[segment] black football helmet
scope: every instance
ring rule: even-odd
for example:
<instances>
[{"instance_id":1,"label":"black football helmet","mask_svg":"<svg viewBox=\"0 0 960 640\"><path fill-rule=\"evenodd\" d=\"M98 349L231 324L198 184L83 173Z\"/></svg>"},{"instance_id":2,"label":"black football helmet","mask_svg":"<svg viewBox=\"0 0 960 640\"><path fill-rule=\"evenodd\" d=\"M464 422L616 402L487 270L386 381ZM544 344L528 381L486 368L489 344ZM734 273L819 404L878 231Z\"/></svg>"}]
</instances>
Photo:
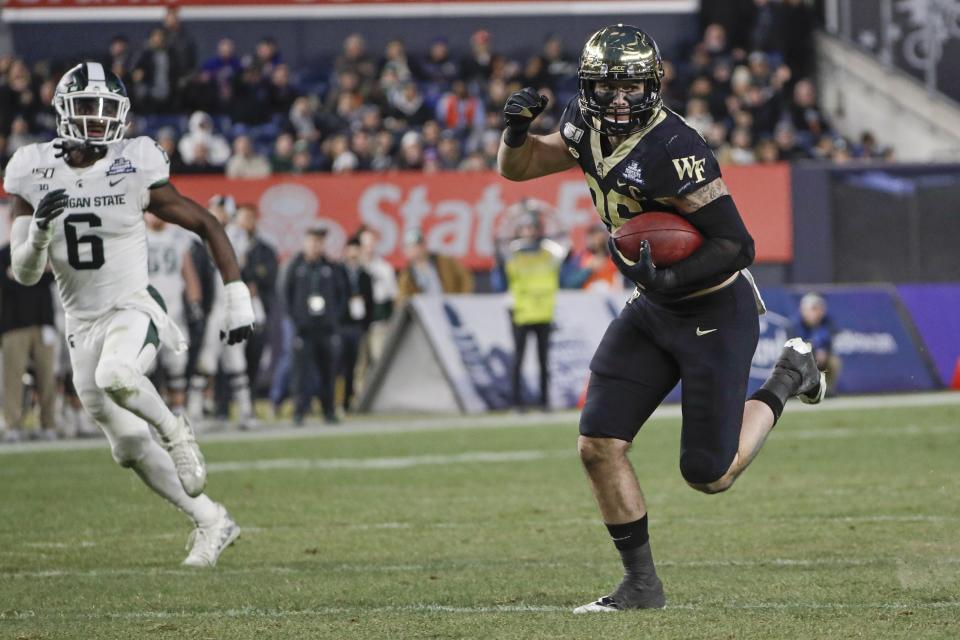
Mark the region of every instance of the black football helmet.
<instances>
[{"instance_id":1,"label":"black football helmet","mask_svg":"<svg viewBox=\"0 0 960 640\"><path fill-rule=\"evenodd\" d=\"M579 103L586 122L591 128L603 134L619 136L629 135L647 126L658 114L662 107L661 82L664 74L661 54L655 41L648 34L634 26L618 24L603 28L592 35L584 46L579 65ZM618 92L612 89L620 85L635 89L625 94L626 105L612 105Z\"/></svg>"},{"instance_id":2,"label":"black football helmet","mask_svg":"<svg viewBox=\"0 0 960 640\"><path fill-rule=\"evenodd\" d=\"M57 130L58 136L72 143L100 146L111 144L122 139L126 130L130 103L124 84L119 77L96 62L86 62L78 65L66 72L57 85L53 99L53 105L57 114Z\"/></svg>"}]
</instances>

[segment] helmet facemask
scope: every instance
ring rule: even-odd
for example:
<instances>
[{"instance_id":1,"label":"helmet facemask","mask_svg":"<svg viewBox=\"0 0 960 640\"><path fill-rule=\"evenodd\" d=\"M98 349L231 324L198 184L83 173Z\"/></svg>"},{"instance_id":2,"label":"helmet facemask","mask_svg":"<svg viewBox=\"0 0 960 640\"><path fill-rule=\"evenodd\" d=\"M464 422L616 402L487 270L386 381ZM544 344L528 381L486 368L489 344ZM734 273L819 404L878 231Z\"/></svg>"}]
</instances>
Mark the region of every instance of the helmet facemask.
<instances>
[{"instance_id":1,"label":"helmet facemask","mask_svg":"<svg viewBox=\"0 0 960 640\"><path fill-rule=\"evenodd\" d=\"M69 93L57 93L54 98L54 106L58 116L58 136L68 140L93 145L106 145L122 140L126 129L126 120L130 106L128 97L94 90Z\"/></svg>"},{"instance_id":2,"label":"helmet facemask","mask_svg":"<svg viewBox=\"0 0 960 640\"><path fill-rule=\"evenodd\" d=\"M603 135L627 136L642 130L653 122L662 107L661 83L664 73L661 55L655 41L640 29L629 25L618 24L598 30L588 40L581 55L578 74L579 82L579 105L587 125Z\"/></svg>"},{"instance_id":3,"label":"helmet facemask","mask_svg":"<svg viewBox=\"0 0 960 640\"><path fill-rule=\"evenodd\" d=\"M602 134L620 136L630 135L646 127L658 112L662 104L660 92L660 79L656 77L629 77L618 79L607 76L602 76L598 78L580 77L580 105L588 125Z\"/></svg>"}]
</instances>

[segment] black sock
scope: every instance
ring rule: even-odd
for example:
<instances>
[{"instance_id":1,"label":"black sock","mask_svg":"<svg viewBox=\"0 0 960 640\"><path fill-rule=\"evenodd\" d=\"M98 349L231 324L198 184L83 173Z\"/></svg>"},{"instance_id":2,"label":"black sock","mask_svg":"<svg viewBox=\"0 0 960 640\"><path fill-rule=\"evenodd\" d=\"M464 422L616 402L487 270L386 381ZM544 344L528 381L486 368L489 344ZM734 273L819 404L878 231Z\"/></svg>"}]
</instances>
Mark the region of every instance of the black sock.
<instances>
[{"instance_id":1,"label":"black sock","mask_svg":"<svg viewBox=\"0 0 960 640\"><path fill-rule=\"evenodd\" d=\"M622 608L658 608L664 606L665 601L662 586L656 572L649 542L648 527L648 519L646 515L641 519L631 523L615 525L606 525L620 554L625 573L622 581L611 595Z\"/></svg>"},{"instance_id":2,"label":"black sock","mask_svg":"<svg viewBox=\"0 0 960 640\"><path fill-rule=\"evenodd\" d=\"M749 399L760 401L768 405L774 413L774 424L778 420L788 399L796 394L802 380L800 373L784 367L774 367L769 377L763 384Z\"/></svg>"},{"instance_id":3,"label":"black sock","mask_svg":"<svg viewBox=\"0 0 960 640\"><path fill-rule=\"evenodd\" d=\"M775 394L767 389L761 388L751 395L749 399L752 400L756 400L764 403L771 409L774 415L774 425L776 424L784 408L784 402Z\"/></svg>"},{"instance_id":4,"label":"black sock","mask_svg":"<svg viewBox=\"0 0 960 640\"><path fill-rule=\"evenodd\" d=\"M636 548L643 545L649 540L648 529L648 518L646 514L640 519L631 523L621 524L606 524L609 533L617 549L621 551Z\"/></svg>"}]
</instances>

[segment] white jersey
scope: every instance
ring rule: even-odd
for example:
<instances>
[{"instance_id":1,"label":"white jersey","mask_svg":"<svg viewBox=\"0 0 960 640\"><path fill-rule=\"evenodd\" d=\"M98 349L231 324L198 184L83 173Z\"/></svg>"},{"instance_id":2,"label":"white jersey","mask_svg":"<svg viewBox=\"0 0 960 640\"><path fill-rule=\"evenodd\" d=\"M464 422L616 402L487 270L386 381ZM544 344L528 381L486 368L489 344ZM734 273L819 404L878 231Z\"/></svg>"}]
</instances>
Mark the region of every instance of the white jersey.
<instances>
[{"instance_id":1,"label":"white jersey","mask_svg":"<svg viewBox=\"0 0 960 640\"><path fill-rule=\"evenodd\" d=\"M163 298L169 315L178 322L184 322L183 297L187 286L183 274L183 267L185 256L191 245L190 233L177 226L167 225L160 231L147 229L148 265L149 280Z\"/></svg>"},{"instance_id":2,"label":"white jersey","mask_svg":"<svg viewBox=\"0 0 960 640\"><path fill-rule=\"evenodd\" d=\"M63 188L69 197L67 208L54 222L54 236L48 252L66 314L81 320L95 319L149 285L146 236L143 211L149 203L149 187L169 180L169 160L161 148L149 137L138 137L108 145L106 155L89 167L78 169L68 166L62 157L58 158L52 142L28 145L18 149L8 164L4 177L4 190L22 197L35 208L46 193Z\"/></svg>"}]
</instances>

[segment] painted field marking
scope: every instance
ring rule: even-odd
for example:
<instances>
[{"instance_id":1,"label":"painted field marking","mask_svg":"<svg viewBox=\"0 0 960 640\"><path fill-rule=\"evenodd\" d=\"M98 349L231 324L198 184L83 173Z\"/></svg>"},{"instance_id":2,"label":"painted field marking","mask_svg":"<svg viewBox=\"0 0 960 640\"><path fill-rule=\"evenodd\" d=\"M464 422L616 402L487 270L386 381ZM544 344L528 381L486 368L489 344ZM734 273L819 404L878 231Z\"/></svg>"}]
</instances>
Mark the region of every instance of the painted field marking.
<instances>
[{"instance_id":1,"label":"painted field marking","mask_svg":"<svg viewBox=\"0 0 960 640\"><path fill-rule=\"evenodd\" d=\"M261 618L324 617L351 614L390 613L409 614L467 614L558 613L572 614L573 605L568 606L524 604L480 606L461 606L432 603L376 607L326 607L289 610L248 607L199 611L142 611L90 612L58 612L54 614L58 620L77 619L143 620L148 619L226 619L256 617ZM960 608L960 601L952 600L936 602L801 602L711 603L693 602L668 604L667 610L687 610L698 611L721 610L937 610ZM42 619L43 615L32 610L0 612L0 619L13 620Z\"/></svg>"},{"instance_id":2,"label":"painted field marking","mask_svg":"<svg viewBox=\"0 0 960 640\"><path fill-rule=\"evenodd\" d=\"M568 449L551 451L535 450L491 452L478 451L447 455L426 455L399 457L367 458L318 458L314 459L288 458L213 463L206 465L209 472L286 470L297 469L324 470L357 470L404 469L421 466L446 465L473 463L488 463L521 462L540 460L550 456L572 454Z\"/></svg>"},{"instance_id":3,"label":"painted field marking","mask_svg":"<svg viewBox=\"0 0 960 640\"><path fill-rule=\"evenodd\" d=\"M180 568L162 568L156 567L136 568L66 569L52 569L12 572L0 572L0 578L25 580L71 578L95 579L117 577L178 576L195 578L236 575L295 575L325 573L409 573L491 568L507 565L512 567L527 566L568 568L573 567L593 568L611 566L609 561L551 562L512 559L498 562L462 561L447 561L386 565L363 563L342 563L328 564L320 562L296 566L262 566L229 568L223 567L209 572ZM932 560L910 560L897 557L874 557L870 558L814 559L786 558L659 560L657 564L662 567L695 568L725 567L732 568L832 568L882 566L915 566L920 567L960 565L960 557L945 557Z\"/></svg>"}]
</instances>

